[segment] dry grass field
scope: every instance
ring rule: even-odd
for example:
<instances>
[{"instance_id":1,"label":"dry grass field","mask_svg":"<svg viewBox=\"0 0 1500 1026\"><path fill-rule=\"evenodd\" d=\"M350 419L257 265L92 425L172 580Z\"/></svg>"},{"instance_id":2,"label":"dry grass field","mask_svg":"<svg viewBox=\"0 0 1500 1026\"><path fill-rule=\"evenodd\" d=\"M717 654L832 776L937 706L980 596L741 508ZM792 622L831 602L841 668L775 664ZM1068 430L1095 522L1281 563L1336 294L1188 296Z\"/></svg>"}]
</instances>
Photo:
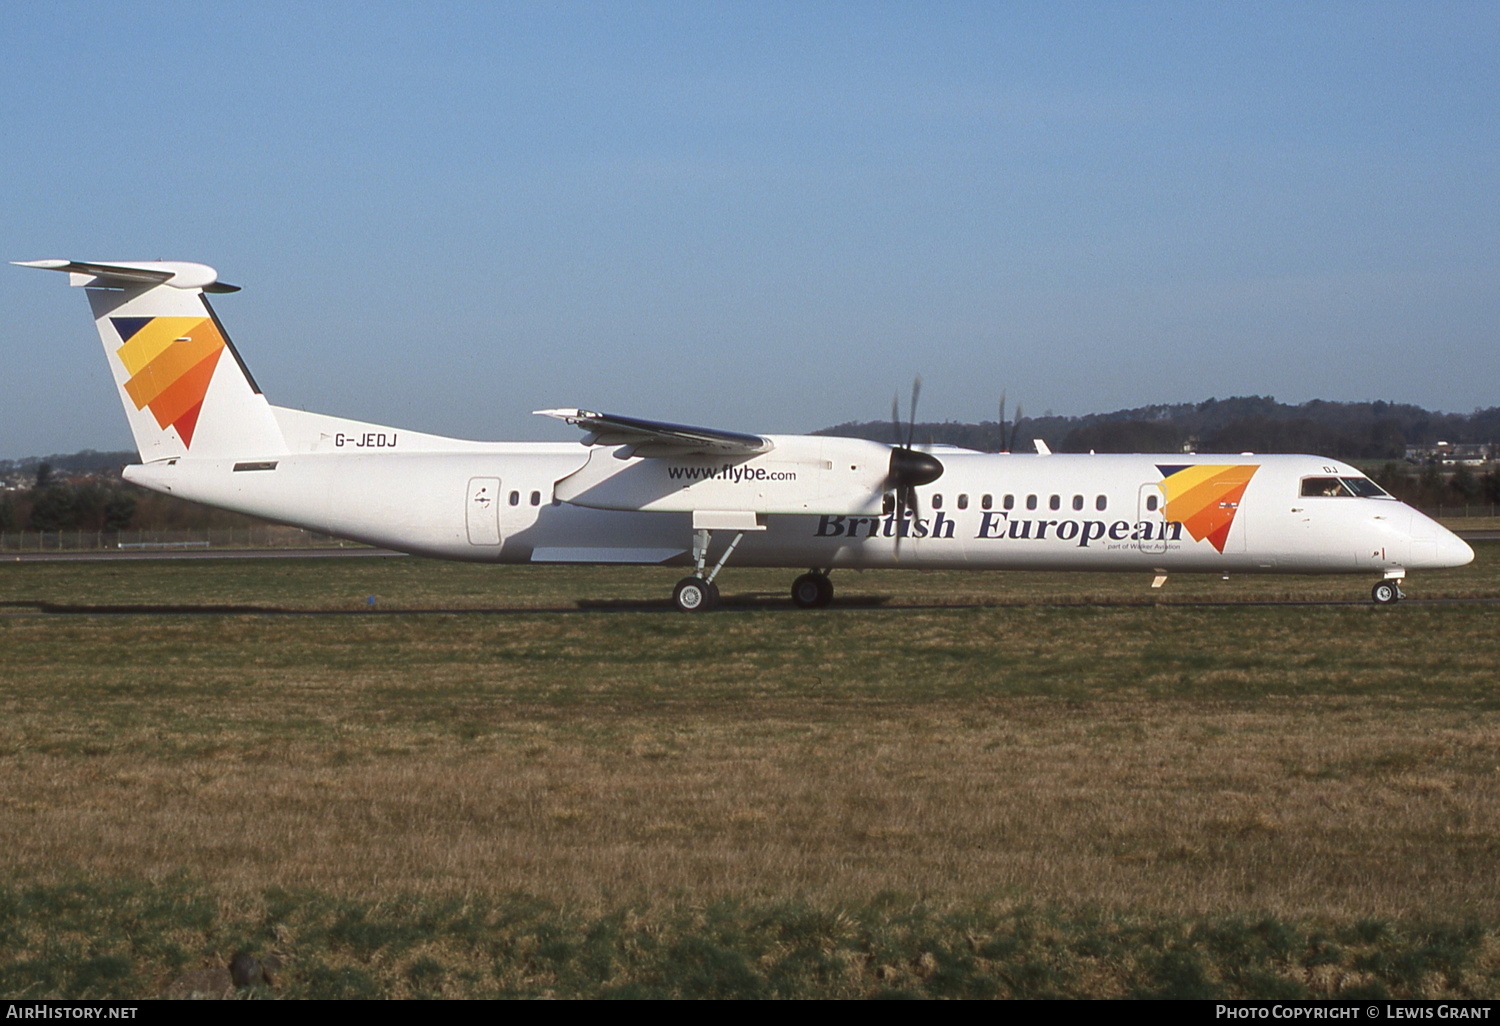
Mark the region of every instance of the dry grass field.
<instances>
[{"instance_id":1,"label":"dry grass field","mask_svg":"<svg viewBox=\"0 0 1500 1026\"><path fill-rule=\"evenodd\" d=\"M1174 578L1157 594L1139 577L884 572L836 575L841 604L812 614L790 606L785 572L728 571L725 609L697 617L667 611L672 570L463 567L408 559L0 564L0 995L160 995L176 978L247 949L280 957L274 995L1099 996L1500 995L1500 635L1500 543L1482 542L1474 566L1411 581L1412 602L1376 609L1359 578Z\"/></svg>"}]
</instances>

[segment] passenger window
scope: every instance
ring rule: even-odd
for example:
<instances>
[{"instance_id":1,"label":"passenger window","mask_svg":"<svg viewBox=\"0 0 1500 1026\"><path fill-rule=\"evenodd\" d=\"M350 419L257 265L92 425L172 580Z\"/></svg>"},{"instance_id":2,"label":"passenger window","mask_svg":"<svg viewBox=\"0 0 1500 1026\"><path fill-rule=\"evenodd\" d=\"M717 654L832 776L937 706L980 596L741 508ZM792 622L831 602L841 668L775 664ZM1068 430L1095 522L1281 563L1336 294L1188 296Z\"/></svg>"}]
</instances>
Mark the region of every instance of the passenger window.
<instances>
[{"instance_id":1,"label":"passenger window","mask_svg":"<svg viewBox=\"0 0 1500 1026\"><path fill-rule=\"evenodd\" d=\"M941 509L943 505L943 498L941 494L934 494L932 500L932 507L935 511Z\"/></svg>"},{"instance_id":2,"label":"passenger window","mask_svg":"<svg viewBox=\"0 0 1500 1026\"><path fill-rule=\"evenodd\" d=\"M1084 499L1082 495L1075 495L1072 500L1072 506L1075 511L1081 511L1084 507Z\"/></svg>"},{"instance_id":3,"label":"passenger window","mask_svg":"<svg viewBox=\"0 0 1500 1026\"><path fill-rule=\"evenodd\" d=\"M1060 495L1053 494L1049 499L1049 508L1054 511L1059 510L1061 506Z\"/></svg>"},{"instance_id":4,"label":"passenger window","mask_svg":"<svg viewBox=\"0 0 1500 1026\"><path fill-rule=\"evenodd\" d=\"M959 510L967 509L969 504L968 494L962 492L958 497L957 502L957 506Z\"/></svg>"},{"instance_id":5,"label":"passenger window","mask_svg":"<svg viewBox=\"0 0 1500 1026\"><path fill-rule=\"evenodd\" d=\"M1004 496L1003 503L1003 508L1007 510L1013 509L1015 504L1013 494L1008 494Z\"/></svg>"},{"instance_id":6,"label":"passenger window","mask_svg":"<svg viewBox=\"0 0 1500 1026\"><path fill-rule=\"evenodd\" d=\"M509 504L512 506L518 506L520 501L520 492L512 490L509 496Z\"/></svg>"},{"instance_id":7,"label":"passenger window","mask_svg":"<svg viewBox=\"0 0 1500 1026\"><path fill-rule=\"evenodd\" d=\"M532 491L530 497L530 504L534 507L541 505L541 495L540 491Z\"/></svg>"},{"instance_id":8,"label":"passenger window","mask_svg":"<svg viewBox=\"0 0 1500 1026\"><path fill-rule=\"evenodd\" d=\"M1038 497L1034 494L1027 495L1026 504L1026 508L1029 510L1033 510L1037 509L1038 503Z\"/></svg>"},{"instance_id":9,"label":"passenger window","mask_svg":"<svg viewBox=\"0 0 1500 1026\"><path fill-rule=\"evenodd\" d=\"M1149 511L1155 511L1158 507L1158 496L1154 494L1146 496L1146 509Z\"/></svg>"},{"instance_id":10,"label":"passenger window","mask_svg":"<svg viewBox=\"0 0 1500 1026\"><path fill-rule=\"evenodd\" d=\"M1103 511L1107 509L1107 497L1101 494L1096 499L1096 510Z\"/></svg>"},{"instance_id":11,"label":"passenger window","mask_svg":"<svg viewBox=\"0 0 1500 1026\"><path fill-rule=\"evenodd\" d=\"M992 494L983 494L981 501L981 507L986 510L992 509L993 504Z\"/></svg>"}]
</instances>

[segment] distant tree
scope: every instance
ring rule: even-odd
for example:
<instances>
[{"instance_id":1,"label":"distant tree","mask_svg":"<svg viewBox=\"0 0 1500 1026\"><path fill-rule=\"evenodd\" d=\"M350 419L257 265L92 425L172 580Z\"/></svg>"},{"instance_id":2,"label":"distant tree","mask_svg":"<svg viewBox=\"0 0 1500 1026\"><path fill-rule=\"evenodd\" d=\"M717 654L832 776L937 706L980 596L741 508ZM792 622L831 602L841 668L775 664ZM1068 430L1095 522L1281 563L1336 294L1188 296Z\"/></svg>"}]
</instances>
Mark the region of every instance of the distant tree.
<instances>
[{"instance_id":1,"label":"distant tree","mask_svg":"<svg viewBox=\"0 0 1500 1026\"><path fill-rule=\"evenodd\" d=\"M1418 479L1416 497L1419 504L1429 506L1441 505L1444 501L1445 483L1438 465L1434 462L1430 462L1423 467Z\"/></svg>"},{"instance_id":2,"label":"distant tree","mask_svg":"<svg viewBox=\"0 0 1500 1026\"><path fill-rule=\"evenodd\" d=\"M1368 451L1365 455L1371 458L1395 459L1404 456L1406 440L1398 421L1391 419L1383 419L1375 422L1370 431ZM1375 406L1385 406L1382 402Z\"/></svg>"},{"instance_id":3,"label":"distant tree","mask_svg":"<svg viewBox=\"0 0 1500 1026\"><path fill-rule=\"evenodd\" d=\"M51 464L47 462L42 462L37 465L36 471L34 489L41 490L47 487L51 484L53 477L53 469Z\"/></svg>"},{"instance_id":4,"label":"distant tree","mask_svg":"<svg viewBox=\"0 0 1500 1026\"><path fill-rule=\"evenodd\" d=\"M105 503L103 509L103 529L107 531L121 531L128 529L136 511L137 501L133 494L120 490L113 490Z\"/></svg>"},{"instance_id":5,"label":"distant tree","mask_svg":"<svg viewBox=\"0 0 1500 1026\"><path fill-rule=\"evenodd\" d=\"M1333 444L1328 429L1308 418L1285 420L1259 414L1233 420L1207 436L1202 450L1216 452L1250 452L1265 453L1310 452L1324 454L1338 454L1339 447Z\"/></svg>"},{"instance_id":6,"label":"distant tree","mask_svg":"<svg viewBox=\"0 0 1500 1026\"><path fill-rule=\"evenodd\" d=\"M1158 421L1127 420L1096 423L1076 428L1069 432L1063 441L1061 451L1072 452L1129 453L1172 452L1180 450L1183 440L1182 432L1170 423Z\"/></svg>"},{"instance_id":7,"label":"distant tree","mask_svg":"<svg viewBox=\"0 0 1500 1026\"><path fill-rule=\"evenodd\" d=\"M30 523L32 529L41 532L52 532L77 527L77 508L76 497L72 489L62 485L51 485L34 491Z\"/></svg>"},{"instance_id":8,"label":"distant tree","mask_svg":"<svg viewBox=\"0 0 1500 1026\"><path fill-rule=\"evenodd\" d=\"M8 493L0 496L0 530L8 531L16 528L18 522L16 504L14 498Z\"/></svg>"},{"instance_id":9,"label":"distant tree","mask_svg":"<svg viewBox=\"0 0 1500 1026\"><path fill-rule=\"evenodd\" d=\"M1463 464L1459 464L1449 479L1447 488L1465 503L1476 501L1480 493L1480 484L1470 468Z\"/></svg>"},{"instance_id":10,"label":"distant tree","mask_svg":"<svg viewBox=\"0 0 1500 1026\"><path fill-rule=\"evenodd\" d=\"M1414 501L1414 478L1398 463L1393 460L1389 460L1376 471L1370 474L1371 478L1394 497L1409 502Z\"/></svg>"},{"instance_id":11,"label":"distant tree","mask_svg":"<svg viewBox=\"0 0 1500 1026\"><path fill-rule=\"evenodd\" d=\"M1159 404L1081 416L1049 416L1027 419L1015 433L1012 449L1028 450L1031 439L1041 437L1059 451L1175 450L1182 440L1199 439L1195 447L1204 452L1305 452L1345 459L1398 459L1404 457L1406 444L1431 444L1439 440L1482 443L1500 441L1500 407L1474 411L1472 415L1431 412L1412 405L1382 400L1350 403L1315 400L1297 405L1282 403L1267 395L1208 399L1198 403ZM988 450L996 449L999 431L994 421L981 424L918 424L917 438ZM888 421L844 424L815 433L868 438L888 443L894 438ZM1141 423L1165 430L1153 435L1137 434ZM1100 431L1103 425L1133 425Z\"/></svg>"},{"instance_id":12,"label":"distant tree","mask_svg":"<svg viewBox=\"0 0 1500 1026\"><path fill-rule=\"evenodd\" d=\"M111 498L120 491L120 486L107 484L96 480L90 480L70 485L73 497L74 513L73 522L68 527L96 531L102 529L106 518L105 509Z\"/></svg>"},{"instance_id":13,"label":"distant tree","mask_svg":"<svg viewBox=\"0 0 1500 1026\"><path fill-rule=\"evenodd\" d=\"M1500 442L1500 406L1484 409L1476 409L1468 419L1470 440L1477 442Z\"/></svg>"},{"instance_id":14,"label":"distant tree","mask_svg":"<svg viewBox=\"0 0 1500 1026\"><path fill-rule=\"evenodd\" d=\"M1500 504L1500 470L1492 469L1480 478L1480 497L1482 501L1492 504Z\"/></svg>"}]
</instances>

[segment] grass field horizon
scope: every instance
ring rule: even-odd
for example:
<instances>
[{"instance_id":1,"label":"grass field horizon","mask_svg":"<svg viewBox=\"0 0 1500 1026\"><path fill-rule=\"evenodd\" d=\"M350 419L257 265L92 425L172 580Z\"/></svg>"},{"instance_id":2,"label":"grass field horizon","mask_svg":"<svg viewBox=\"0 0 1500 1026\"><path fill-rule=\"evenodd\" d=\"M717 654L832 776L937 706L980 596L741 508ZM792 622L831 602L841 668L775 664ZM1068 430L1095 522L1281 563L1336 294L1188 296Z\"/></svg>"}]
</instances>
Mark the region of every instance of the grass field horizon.
<instances>
[{"instance_id":1,"label":"grass field horizon","mask_svg":"<svg viewBox=\"0 0 1500 1026\"><path fill-rule=\"evenodd\" d=\"M9 564L0 575L0 835L8 838L0 910L0 993L23 997L161 993L172 977L250 946L288 956L276 994L948 995L1498 995L1500 975L1500 711L1493 604L1500 596L1499 543L1477 542L1475 565L1410 581L1413 602L1377 609L1362 578L1174 578L1158 593L1139 575L880 573L835 575L845 606L812 613L792 609L783 571L727 572L725 610L697 617L664 612L675 570L470 567L408 559Z\"/></svg>"}]
</instances>

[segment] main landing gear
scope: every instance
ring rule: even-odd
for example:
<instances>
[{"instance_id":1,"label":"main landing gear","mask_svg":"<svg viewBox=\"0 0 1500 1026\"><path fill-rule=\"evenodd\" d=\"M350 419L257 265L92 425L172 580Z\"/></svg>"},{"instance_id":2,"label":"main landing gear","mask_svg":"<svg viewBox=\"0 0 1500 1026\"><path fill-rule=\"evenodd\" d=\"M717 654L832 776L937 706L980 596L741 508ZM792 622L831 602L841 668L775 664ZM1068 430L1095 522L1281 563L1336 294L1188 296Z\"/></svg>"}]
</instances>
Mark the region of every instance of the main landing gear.
<instances>
[{"instance_id":1,"label":"main landing gear","mask_svg":"<svg viewBox=\"0 0 1500 1026\"><path fill-rule=\"evenodd\" d=\"M674 588L673 601L679 610L685 612L698 612L716 608L719 604L720 596L718 586L705 576L694 575L683 579ZM800 608L807 609L826 608L833 600L834 588L826 573L814 570L801 575L794 580L791 590L792 601Z\"/></svg>"},{"instance_id":2,"label":"main landing gear","mask_svg":"<svg viewBox=\"0 0 1500 1026\"><path fill-rule=\"evenodd\" d=\"M794 579L791 590L792 601L802 609L825 608L831 603L834 591L833 586L826 572L812 570Z\"/></svg>"},{"instance_id":3,"label":"main landing gear","mask_svg":"<svg viewBox=\"0 0 1500 1026\"><path fill-rule=\"evenodd\" d=\"M1371 595L1374 602L1381 605L1388 605L1393 604L1406 597L1400 587L1401 579L1390 579L1379 582L1373 586Z\"/></svg>"},{"instance_id":4,"label":"main landing gear","mask_svg":"<svg viewBox=\"0 0 1500 1026\"><path fill-rule=\"evenodd\" d=\"M682 612L702 612L718 607L720 598L719 590L714 580L744 536L744 531L737 532L730 544L712 569L707 569L707 556L711 538L710 530L700 528L694 531L693 554L695 569L693 575L680 580L674 588L673 603ZM791 596L794 603L803 609L824 608L832 602L834 590L827 571L814 569L797 577L792 584Z\"/></svg>"},{"instance_id":5,"label":"main landing gear","mask_svg":"<svg viewBox=\"0 0 1500 1026\"><path fill-rule=\"evenodd\" d=\"M711 538L710 530L701 528L694 531L693 554L695 565L694 575L680 580L674 589L673 602L679 610L685 612L700 612L715 608L719 603L719 592L714 580L744 536L744 531L738 532L715 566L705 574L706 559Z\"/></svg>"},{"instance_id":6,"label":"main landing gear","mask_svg":"<svg viewBox=\"0 0 1500 1026\"><path fill-rule=\"evenodd\" d=\"M698 576L691 576L678 582L674 590L673 600L678 609L685 612L697 612L714 608L720 603L718 586Z\"/></svg>"}]
</instances>

